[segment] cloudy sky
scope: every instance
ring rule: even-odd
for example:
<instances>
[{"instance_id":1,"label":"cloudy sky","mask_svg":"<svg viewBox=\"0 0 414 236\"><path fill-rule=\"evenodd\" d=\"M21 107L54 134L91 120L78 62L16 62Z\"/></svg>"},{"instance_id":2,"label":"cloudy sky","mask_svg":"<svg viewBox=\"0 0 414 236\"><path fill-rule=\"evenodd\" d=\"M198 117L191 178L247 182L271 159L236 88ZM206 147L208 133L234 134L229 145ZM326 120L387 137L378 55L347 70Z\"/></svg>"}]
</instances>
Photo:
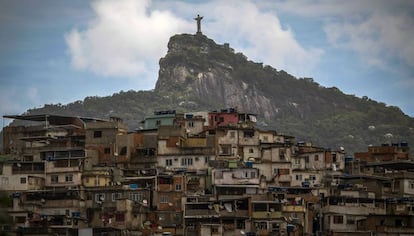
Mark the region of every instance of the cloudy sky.
<instances>
[{"instance_id":1,"label":"cloudy sky","mask_svg":"<svg viewBox=\"0 0 414 236\"><path fill-rule=\"evenodd\" d=\"M202 15L202 33L220 44L226 43L252 60L286 71L298 77L311 77L322 86L338 88L348 94L353 94L359 97L365 96L392 106L398 106L407 114L414 117L414 1L362 0L341 1L327 0L260 1L248 0L223 1L99 0L95 1L73 0L34 0L26 1L0 0L0 114L19 114L31 108L58 103L65 104L91 96L106 96L120 91L153 89L158 75L158 60L166 54L169 37L176 34L196 32L196 23L193 18L198 14Z\"/></svg>"}]
</instances>

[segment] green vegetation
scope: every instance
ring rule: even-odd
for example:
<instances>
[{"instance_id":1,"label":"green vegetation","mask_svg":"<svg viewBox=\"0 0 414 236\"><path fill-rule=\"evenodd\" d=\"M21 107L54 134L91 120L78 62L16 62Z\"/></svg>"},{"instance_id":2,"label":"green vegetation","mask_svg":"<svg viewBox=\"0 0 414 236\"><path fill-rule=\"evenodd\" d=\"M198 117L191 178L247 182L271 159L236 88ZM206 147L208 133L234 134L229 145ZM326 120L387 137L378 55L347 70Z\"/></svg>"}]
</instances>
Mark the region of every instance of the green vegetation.
<instances>
[{"instance_id":1,"label":"green vegetation","mask_svg":"<svg viewBox=\"0 0 414 236\"><path fill-rule=\"evenodd\" d=\"M59 105L47 104L43 108L28 110L29 114L46 113L107 118L114 116L123 118L131 130L139 128L141 119L157 110L172 109L182 112L206 110L216 110L225 107L224 102L217 96L202 97L199 92L195 91L198 73L219 73L214 76L220 80L226 80L228 84L239 86L242 82L249 85L249 93L253 94L257 92L269 99L274 106L278 108L278 112L271 111L273 115L270 119L264 120L264 114L259 114L259 124L266 124L261 128L268 129L274 129L279 132L295 136L299 140L310 141L320 146L335 148L342 146L351 154L355 151L365 151L368 145L379 145L385 142L398 142L405 141L414 146L414 119L404 114L399 108L387 106L383 103L377 102L366 97L360 98L342 93L338 88L326 88L321 86L311 78L296 78L284 71L279 71L269 66L250 61L241 53L236 53L227 45L218 45L212 40L202 35L183 35L172 36L168 45L169 51L165 57L160 59L160 67L164 73L161 79L161 74L154 91L122 91L107 97L88 96L82 101L78 101L65 105ZM185 74L183 79L174 78L173 69L184 66L190 74ZM225 88L217 88L209 94L216 94ZM384 136L389 133L393 136ZM238 105L243 108L243 103Z\"/></svg>"}]
</instances>

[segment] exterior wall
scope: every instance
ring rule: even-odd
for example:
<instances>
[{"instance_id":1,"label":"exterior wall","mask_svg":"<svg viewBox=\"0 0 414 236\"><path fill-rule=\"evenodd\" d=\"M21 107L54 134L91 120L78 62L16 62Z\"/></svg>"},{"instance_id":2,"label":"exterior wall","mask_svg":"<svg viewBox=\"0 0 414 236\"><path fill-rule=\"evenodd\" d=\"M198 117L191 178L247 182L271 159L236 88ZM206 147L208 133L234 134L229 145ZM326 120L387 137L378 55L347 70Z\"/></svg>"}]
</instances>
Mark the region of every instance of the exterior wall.
<instances>
[{"instance_id":1,"label":"exterior wall","mask_svg":"<svg viewBox=\"0 0 414 236\"><path fill-rule=\"evenodd\" d=\"M196 170L207 169L209 160L211 160L209 156L205 155L166 155L164 156L158 156L157 159L157 166L163 168L172 169L170 170L177 169L181 169Z\"/></svg>"},{"instance_id":2,"label":"exterior wall","mask_svg":"<svg viewBox=\"0 0 414 236\"><path fill-rule=\"evenodd\" d=\"M254 168L248 168L244 169L214 169L212 172L213 183L216 185L227 185L248 184L252 184L256 185L260 183L259 170Z\"/></svg>"},{"instance_id":3,"label":"exterior wall","mask_svg":"<svg viewBox=\"0 0 414 236\"><path fill-rule=\"evenodd\" d=\"M261 156L261 154L260 149L258 145L255 145L251 146L244 146L243 149L243 155L244 153L242 160L246 162L249 161L251 161L260 160Z\"/></svg>"},{"instance_id":4,"label":"exterior wall","mask_svg":"<svg viewBox=\"0 0 414 236\"><path fill-rule=\"evenodd\" d=\"M330 151L326 152L325 151L325 156L326 168L329 169L344 170L345 166L345 155L343 151L334 151L328 152Z\"/></svg>"},{"instance_id":5,"label":"exterior wall","mask_svg":"<svg viewBox=\"0 0 414 236\"><path fill-rule=\"evenodd\" d=\"M168 155L174 154L178 154L180 153L179 142L179 138L177 137L172 137L167 140L158 140L158 144L157 151L159 155L165 155L170 154Z\"/></svg>"},{"instance_id":6,"label":"exterior wall","mask_svg":"<svg viewBox=\"0 0 414 236\"><path fill-rule=\"evenodd\" d=\"M414 196L414 179L404 179L400 182L401 184L399 185L403 188L401 190L400 188L400 193L403 193L403 196Z\"/></svg>"},{"instance_id":7,"label":"exterior wall","mask_svg":"<svg viewBox=\"0 0 414 236\"><path fill-rule=\"evenodd\" d=\"M323 173L318 171L306 170L294 170L292 173L292 181L291 185L294 186L301 186L305 187L304 184L309 186L306 187L313 187L320 186L321 184L322 177Z\"/></svg>"},{"instance_id":8,"label":"exterior wall","mask_svg":"<svg viewBox=\"0 0 414 236\"><path fill-rule=\"evenodd\" d=\"M272 163L272 165L270 165L272 169L272 176L277 183L281 184L282 182L287 183L282 186L290 186L292 185L291 182L293 178L292 179L292 174L291 163Z\"/></svg>"},{"instance_id":9,"label":"exterior wall","mask_svg":"<svg viewBox=\"0 0 414 236\"><path fill-rule=\"evenodd\" d=\"M15 174L13 175L1 175L0 178L0 185L1 190L10 191L20 191L37 190L41 190L44 186L45 182L44 177L44 175L40 175L34 176L36 175L19 174Z\"/></svg>"},{"instance_id":10,"label":"exterior wall","mask_svg":"<svg viewBox=\"0 0 414 236\"><path fill-rule=\"evenodd\" d=\"M296 156L292 158L292 169L297 170L305 170L306 168L305 162L306 162L305 160L305 156Z\"/></svg>"},{"instance_id":11,"label":"exterior wall","mask_svg":"<svg viewBox=\"0 0 414 236\"><path fill-rule=\"evenodd\" d=\"M316 169L320 170L324 169L326 164L325 163L325 157L324 152L319 152L315 153L311 153L308 155L309 161L309 163L305 163L306 167L307 168L312 169Z\"/></svg>"},{"instance_id":12,"label":"exterior wall","mask_svg":"<svg viewBox=\"0 0 414 236\"><path fill-rule=\"evenodd\" d=\"M85 148L89 150L96 150L98 153L98 159L99 163L108 163L117 161L115 156L118 154L117 139L117 135L122 135L126 134L126 127L122 122L116 121L100 122L88 122L86 125Z\"/></svg>"},{"instance_id":13,"label":"exterior wall","mask_svg":"<svg viewBox=\"0 0 414 236\"><path fill-rule=\"evenodd\" d=\"M198 117L192 117L194 118L185 119L184 126L185 130L186 128L186 133L189 135L193 135L198 134L202 132L204 128L204 118Z\"/></svg>"},{"instance_id":14,"label":"exterior wall","mask_svg":"<svg viewBox=\"0 0 414 236\"><path fill-rule=\"evenodd\" d=\"M259 139L260 143L274 143L274 132L272 131L258 131Z\"/></svg>"},{"instance_id":15,"label":"exterior wall","mask_svg":"<svg viewBox=\"0 0 414 236\"><path fill-rule=\"evenodd\" d=\"M95 172L84 174L82 177L82 183L84 187L99 187L110 186L112 183L111 178L113 177L106 171L93 171Z\"/></svg>"},{"instance_id":16,"label":"exterior wall","mask_svg":"<svg viewBox=\"0 0 414 236\"><path fill-rule=\"evenodd\" d=\"M258 146L259 144L259 133L254 129L242 129L238 130L238 145L245 146Z\"/></svg>"},{"instance_id":17,"label":"exterior wall","mask_svg":"<svg viewBox=\"0 0 414 236\"><path fill-rule=\"evenodd\" d=\"M223 132L217 132L217 142L218 146L217 147L218 155L221 156L237 156L238 154L238 147L239 139L238 130L234 129L225 129L227 130L223 130Z\"/></svg>"},{"instance_id":18,"label":"exterior wall","mask_svg":"<svg viewBox=\"0 0 414 236\"><path fill-rule=\"evenodd\" d=\"M81 179L81 173L79 172L66 172L62 173L52 173L46 174L45 185L47 187L59 187L76 186L80 186L82 182ZM72 180L70 181L66 179L68 175L72 176ZM57 175L57 182L51 180L56 178Z\"/></svg>"},{"instance_id":19,"label":"exterior wall","mask_svg":"<svg viewBox=\"0 0 414 236\"><path fill-rule=\"evenodd\" d=\"M157 115L145 117L144 125L144 129L155 129L159 127L160 126L170 126L174 125L175 117L176 119L176 113L172 114Z\"/></svg>"},{"instance_id":20,"label":"exterior wall","mask_svg":"<svg viewBox=\"0 0 414 236\"><path fill-rule=\"evenodd\" d=\"M207 138L205 137L190 137L185 140L185 147L207 147Z\"/></svg>"},{"instance_id":21,"label":"exterior wall","mask_svg":"<svg viewBox=\"0 0 414 236\"><path fill-rule=\"evenodd\" d=\"M234 113L223 113L212 112L208 113L208 119L209 125L210 127L227 126L230 124L237 124L239 120L238 118L238 114L236 112Z\"/></svg>"}]
</instances>

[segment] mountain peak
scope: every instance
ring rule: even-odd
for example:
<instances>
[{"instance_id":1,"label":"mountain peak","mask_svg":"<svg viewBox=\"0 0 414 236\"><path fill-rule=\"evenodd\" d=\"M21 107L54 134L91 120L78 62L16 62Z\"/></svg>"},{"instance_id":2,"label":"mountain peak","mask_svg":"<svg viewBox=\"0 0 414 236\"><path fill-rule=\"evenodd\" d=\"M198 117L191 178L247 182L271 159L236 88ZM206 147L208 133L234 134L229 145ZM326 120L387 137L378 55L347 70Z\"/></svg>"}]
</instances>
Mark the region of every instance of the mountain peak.
<instances>
[{"instance_id":1,"label":"mountain peak","mask_svg":"<svg viewBox=\"0 0 414 236\"><path fill-rule=\"evenodd\" d=\"M295 136L300 140L310 141L318 145L335 148L341 146L346 147L347 151L364 150L370 144L405 141L414 143L414 119L403 114L398 108L390 107L367 98L362 99L342 93L339 89L322 87L310 78L296 78L284 71L279 71L269 66L250 61L241 53L237 53L227 44L220 45L201 33L193 34L182 34L171 36L168 45L168 52L159 62L159 76L154 91L135 91L121 92L104 98L92 97L66 105L46 105L42 108L30 110L27 114L47 113L68 115L89 116L105 118L110 115L121 117L128 123L130 129L138 129L140 119L156 110L174 109L182 112L219 109L229 107L237 107L240 112L253 113L257 114L259 127L267 129L275 129L279 132ZM392 133L392 140L388 136L383 135Z\"/></svg>"}]
</instances>

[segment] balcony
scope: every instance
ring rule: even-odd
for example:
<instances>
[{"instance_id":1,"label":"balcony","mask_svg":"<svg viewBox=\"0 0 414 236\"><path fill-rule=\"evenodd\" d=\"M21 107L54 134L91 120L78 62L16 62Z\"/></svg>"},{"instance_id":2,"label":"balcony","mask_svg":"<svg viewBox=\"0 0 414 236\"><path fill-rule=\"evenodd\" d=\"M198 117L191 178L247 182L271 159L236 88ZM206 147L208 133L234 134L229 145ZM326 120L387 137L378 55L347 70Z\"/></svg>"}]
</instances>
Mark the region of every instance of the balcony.
<instances>
[{"instance_id":1,"label":"balcony","mask_svg":"<svg viewBox=\"0 0 414 236\"><path fill-rule=\"evenodd\" d=\"M284 215L281 214L283 213L278 211L273 212L261 211L254 211L256 212L252 212L252 218L259 219L266 219L270 218L272 219L276 218L280 218Z\"/></svg>"},{"instance_id":2,"label":"balcony","mask_svg":"<svg viewBox=\"0 0 414 236\"><path fill-rule=\"evenodd\" d=\"M290 175L280 175L277 180L280 182L291 182L292 180L292 176Z\"/></svg>"},{"instance_id":3,"label":"balcony","mask_svg":"<svg viewBox=\"0 0 414 236\"><path fill-rule=\"evenodd\" d=\"M367 215L371 214L376 215L381 215L386 214L386 210L383 208L368 207L363 204L362 204L358 206L351 206L347 205L343 204L345 205L329 205L324 207L324 212L338 213L341 214L345 212L348 214L357 215Z\"/></svg>"},{"instance_id":4,"label":"balcony","mask_svg":"<svg viewBox=\"0 0 414 236\"><path fill-rule=\"evenodd\" d=\"M157 161L157 160L155 156L149 156L151 157L145 156L135 156L131 157L131 163L135 164L139 164L156 163Z\"/></svg>"},{"instance_id":5,"label":"balcony","mask_svg":"<svg viewBox=\"0 0 414 236\"><path fill-rule=\"evenodd\" d=\"M43 162L28 162L30 163L24 162L20 162L22 163L17 163L13 164L12 169L12 173L15 174L43 174L45 170L45 166Z\"/></svg>"},{"instance_id":6,"label":"balcony","mask_svg":"<svg viewBox=\"0 0 414 236\"><path fill-rule=\"evenodd\" d=\"M283 212L306 212L306 210L305 206L299 205L286 205L284 206L283 207Z\"/></svg>"},{"instance_id":7,"label":"balcony","mask_svg":"<svg viewBox=\"0 0 414 236\"><path fill-rule=\"evenodd\" d=\"M49 162L46 163L46 173L51 173L70 172L76 172L81 171L81 166L82 160L80 159L60 159L62 160L58 160Z\"/></svg>"},{"instance_id":8,"label":"balcony","mask_svg":"<svg viewBox=\"0 0 414 236\"><path fill-rule=\"evenodd\" d=\"M84 202L80 200L70 199L65 200L61 199L63 200L44 200L43 205L44 208L78 208L86 206Z\"/></svg>"}]
</instances>

